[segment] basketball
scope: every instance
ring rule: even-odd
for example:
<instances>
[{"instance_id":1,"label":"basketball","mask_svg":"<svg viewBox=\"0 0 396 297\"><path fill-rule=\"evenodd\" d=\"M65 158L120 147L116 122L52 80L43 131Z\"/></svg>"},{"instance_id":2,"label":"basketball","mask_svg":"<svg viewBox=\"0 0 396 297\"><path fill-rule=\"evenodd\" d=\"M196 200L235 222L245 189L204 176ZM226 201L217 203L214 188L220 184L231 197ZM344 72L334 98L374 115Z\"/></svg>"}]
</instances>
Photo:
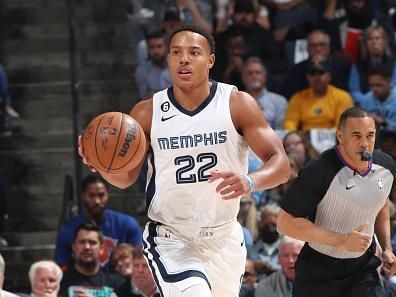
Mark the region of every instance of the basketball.
<instances>
[{"instance_id":1,"label":"basketball","mask_svg":"<svg viewBox=\"0 0 396 297\"><path fill-rule=\"evenodd\" d=\"M146 146L146 142L144 132L138 122L128 115L120 112L108 112L99 115L92 120L88 125L85 130L82 137L82 145L85 157L87 158L88 163L96 169L112 174L124 174L135 168L141 162L145 152Z\"/></svg>"}]
</instances>

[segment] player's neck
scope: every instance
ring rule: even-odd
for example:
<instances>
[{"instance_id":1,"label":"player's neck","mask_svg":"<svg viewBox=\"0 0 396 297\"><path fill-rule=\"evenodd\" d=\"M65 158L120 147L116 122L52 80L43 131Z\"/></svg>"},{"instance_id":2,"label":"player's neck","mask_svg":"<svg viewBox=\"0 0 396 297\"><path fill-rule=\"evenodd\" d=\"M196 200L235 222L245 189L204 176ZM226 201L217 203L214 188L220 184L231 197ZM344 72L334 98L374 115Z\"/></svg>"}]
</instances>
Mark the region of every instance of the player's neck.
<instances>
[{"instance_id":1,"label":"player's neck","mask_svg":"<svg viewBox=\"0 0 396 297\"><path fill-rule=\"evenodd\" d=\"M202 103L209 96L212 83L208 81L203 82L203 83L196 85L191 88L181 88L175 85L173 86L173 90L174 96L178 103L184 108L188 110L194 110L199 107Z\"/></svg>"}]
</instances>

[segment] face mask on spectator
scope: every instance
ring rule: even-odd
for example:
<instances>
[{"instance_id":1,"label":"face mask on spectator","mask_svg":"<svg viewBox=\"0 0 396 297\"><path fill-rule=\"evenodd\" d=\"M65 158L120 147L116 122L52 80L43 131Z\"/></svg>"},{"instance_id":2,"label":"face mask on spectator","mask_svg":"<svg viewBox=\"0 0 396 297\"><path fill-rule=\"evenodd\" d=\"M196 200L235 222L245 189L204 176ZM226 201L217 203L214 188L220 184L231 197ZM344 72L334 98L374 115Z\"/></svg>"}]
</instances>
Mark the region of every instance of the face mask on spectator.
<instances>
[{"instance_id":1,"label":"face mask on spectator","mask_svg":"<svg viewBox=\"0 0 396 297\"><path fill-rule=\"evenodd\" d=\"M270 244L274 243L279 238L279 234L275 225L270 224L263 227L261 231L261 238L265 243Z\"/></svg>"}]
</instances>

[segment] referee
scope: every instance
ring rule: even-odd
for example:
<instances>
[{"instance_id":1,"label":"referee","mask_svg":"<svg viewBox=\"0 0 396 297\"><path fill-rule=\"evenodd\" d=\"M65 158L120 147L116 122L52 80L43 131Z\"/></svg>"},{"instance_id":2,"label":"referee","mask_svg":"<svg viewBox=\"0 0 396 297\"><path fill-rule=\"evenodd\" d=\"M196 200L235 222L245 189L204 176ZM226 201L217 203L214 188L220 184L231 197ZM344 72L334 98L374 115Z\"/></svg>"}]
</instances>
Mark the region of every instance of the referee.
<instances>
[{"instance_id":1,"label":"referee","mask_svg":"<svg viewBox=\"0 0 396 297\"><path fill-rule=\"evenodd\" d=\"M390 220L388 199L396 172L396 166L394 160L383 152L374 150L376 129L374 119L362 109L354 107L345 111L341 116L337 132L338 146L324 152L317 158L306 165L288 191L278 218L278 228L279 232L306 242L298 258L295 268L296 275L293 293L293 297L368 297L383 296L382 286L377 270L382 261L384 273L392 276L396 271L396 259L392 251L390 237ZM374 255L376 248L375 234L382 251L381 259Z\"/></svg>"}]
</instances>

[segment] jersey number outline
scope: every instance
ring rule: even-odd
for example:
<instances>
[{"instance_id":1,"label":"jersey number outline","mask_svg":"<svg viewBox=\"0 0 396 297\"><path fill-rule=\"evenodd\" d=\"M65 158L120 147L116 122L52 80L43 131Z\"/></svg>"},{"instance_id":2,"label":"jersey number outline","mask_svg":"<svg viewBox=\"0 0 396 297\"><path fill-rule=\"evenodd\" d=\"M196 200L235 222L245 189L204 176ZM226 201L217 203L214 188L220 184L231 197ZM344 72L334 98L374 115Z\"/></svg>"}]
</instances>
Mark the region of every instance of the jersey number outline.
<instances>
[{"instance_id":1,"label":"jersey number outline","mask_svg":"<svg viewBox=\"0 0 396 297\"><path fill-rule=\"evenodd\" d=\"M176 171L176 183L179 184L191 183L202 182L206 181L210 178L210 174L206 174L207 171L217 165L217 155L213 153L202 153L196 156L196 163L193 156L189 155L179 156L174 159L174 165L181 165L187 163ZM204 161L209 161L204 164L197 169L197 174L193 173L188 174L188 172L194 169L197 163L206 162Z\"/></svg>"}]
</instances>

